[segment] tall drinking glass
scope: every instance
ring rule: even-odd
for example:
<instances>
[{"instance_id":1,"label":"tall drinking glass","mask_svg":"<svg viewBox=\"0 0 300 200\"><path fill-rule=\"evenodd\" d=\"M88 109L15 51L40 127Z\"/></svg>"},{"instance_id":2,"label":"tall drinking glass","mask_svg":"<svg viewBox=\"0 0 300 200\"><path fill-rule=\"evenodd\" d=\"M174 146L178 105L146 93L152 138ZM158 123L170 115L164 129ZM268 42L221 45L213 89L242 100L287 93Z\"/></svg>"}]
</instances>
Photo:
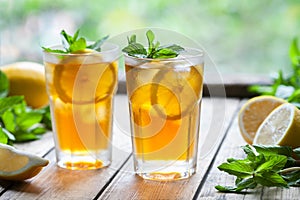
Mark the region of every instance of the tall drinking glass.
<instances>
[{"instance_id":1,"label":"tall drinking glass","mask_svg":"<svg viewBox=\"0 0 300 200\"><path fill-rule=\"evenodd\" d=\"M134 165L136 173L145 179L160 180L172 180L188 178L196 172L198 140L200 120L200 113L203 83L203 77L204 55L202 51L195 49L187 49L176 58L164 59L158 59L138 58L125 55L126 80L130 111L132 139L134 154Z\"/></svg>"},{"instance_id":2,"label":"tall drinking glass","mask_svg":"<svg viewBox=\"0 0 300 200\"><path fill-rule=\"evenodd\" d=\"M58 166L70 169L94 169L108 166L111 162L112 119L113 107L113 99L116 92L117 84L119 50L118 46L111 44L107 44L102 47L102 52L83 52L76 54L67 54L43 52L43 54L46 76L47 91L49 96L57 160Z\"/></svg>"}]
</instances>

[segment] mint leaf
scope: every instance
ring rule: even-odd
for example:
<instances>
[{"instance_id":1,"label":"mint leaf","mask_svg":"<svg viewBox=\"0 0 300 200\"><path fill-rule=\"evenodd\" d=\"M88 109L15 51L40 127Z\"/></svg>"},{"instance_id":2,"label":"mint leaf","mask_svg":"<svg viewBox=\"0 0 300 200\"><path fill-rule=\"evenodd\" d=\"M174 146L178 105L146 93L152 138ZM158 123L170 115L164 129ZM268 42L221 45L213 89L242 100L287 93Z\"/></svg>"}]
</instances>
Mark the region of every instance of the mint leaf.
<instances>
[{"instance_id":1,"label":"mint leaf","mask_svg":"<svg viewBox=\"0 0 300 200\"><path fill-rule=\"evenodd\" d=\"M0 127L0 143L7 144L8 142L8 137L3 130L1 126Z\"/></svg>"},{"instance_id":2,"label":"mint leaf","mask_svg":"<svg viewBox=\"0 0 300 200\"><path fill-rule=\"evenodd\" d=\"M237 193L242 191L243 190L248 189L252 189L256 187L257 185L256 181L252 178L247 178L249 179L241 179L243 180L239 182L236 187L230 186L224 186L218 185L214 187L221 192L233 192Z\"/></svg>"},{"instance_id":3,"label":"mint leaf","mask_svg":"<svg viewBox=\"0 0 300 200\"><path fill-rule=\"evenodd\" d=\"M0 70L0 98L6 97L8 95L9 89L9 81L7 77L1 70L1 67Z\"/></svg>"},{"instance_id":4,"label":"mint leaf","mask_svg":"<svg viewBox=\"0 0 300 200\"><path fill-rule=\"evenodd\" d=\"M299 186L300 184L300 171L298 170L299 171L294 171L290 173L286 174L283 174L282 177L287 181L289 186Z\"/></svg>"},{"instance_id":5,"label":"mint leaf","mask_svg":"<svg viewBox=\"0 0 300 200\"><path fill-rule=\"evenodd\" d=\"M289 55L291 62L293 66L297 66L300 64L299 60L300 62L300 56L299 58L300 52L298 48L298 43L296 38L295 37L292 41L292 42L290 46Z\"/></svg>"},{"instance_id":6,"label":"mint leaf","mask_svg":"<svg viewBox=\"0 0 300 200\"><path fill-rule=\"evenodd\" d=\"M17 116L22 114L23 113L27 112L28 110L28 112L32 110L32 109L27 107L26 104L25 100L23 100L23 101L17 104L16 104L12 107L12 111L13 111L16 116L17 114Z\"/></svg>"},{"instance_id":7,"label":"mint leaf","mask_svg":"<svg viewBox=\"0 0 300 200\"><path fill-rule=\"evenodd\" d=\"M8 143L10 143L10 141L15 141L15 136L11 133L5 128L2 127L2 131L5 133L9 140ZM0 127L1 129L1 125Z\"/></svg>"},{"instance_id":8,"label":"mint leaf","mask_svg":"<svg viewBox=\"0 0 300 200\"><path fill-rule=\"evenodd\" d=\"M128 47L123 48L123 50L122 51L127 53L128 55L140 58L146 58L147 56L147 52L145 48L144 48L142 44L136 43L132 43L127 46Z\"/></svg>"},{"instance_id":9,"label":"mint leaf","mask_svg":"<svg viewBox=\"0 0 300 200\"><path fill-rule=\"evenodd\" d=\"M160 42L156 41L157 42L154 42L155 38L155 34L150 30L146 31L146 35L148 43L148 47L147 49L141 44L137 42L136 41L136 35L132 35L131 37L127 37L128 45L121 50L131 56L139 58L149 58L158 59L173 58L178 56L180 52L184 51L184 48L179 46L179 45L174 44L170 45L160 46Z\"/></svg>"},{"instance_id":10,"label":"mint leaf","mask_svg":"<svg viewBox=\"0 0 300 200\"><path fill-rule=\"evenodd\" d=\"M41 113L32 111L33 112L24 113L16 118L16 123L18 127L22 130L24 130L28 129L34 125L38 123L42 120L42 115Z\"/></svg>"},{"instance_id":11,"label":"mint leaf","mask_svg":"<svg viewBox=\"0 0 300 200\"><path fill-rule=\"evenodd\" d=\"M68 53L66 51L57 49L53 49L44 47L42 47L44 51L48 52L57 53Z\"/></svg>"},{"instance_id":12,"label":"mint leaf","mask_svg":"<svg viewBox=\"0 0 300 200\"><path fill-rule=\"evenodd\" d=\"M7 130L11 132L14 132L16 128L15 120L15 116L11 110L6 110L8 111L4 112L1 118L2 118L2 121L6 129Z\"/></svg>"},{"instance_id":13,"label":"mint leaf","mask_svg":"<svg viewBox=\"0 0 300 200\"><path fill-rule=\"evenodd\" d=\"M77 40L70 44L69 51L71 52L75 52L86 49L86 40L83 38L81 38Z\"/></svg>"},{"instance_id":14,"label":"mint leaf","mask_svg":"<svg viewBox=\"0 0 300 200\"><path fill-rule=\"evenodd\" d=\"M278 155L273 155L271 156L267 156L268 160L259 166L258 167L255 171L255 173L261 172L259 173L272 171L274 172L277 172L282 169L285 165L287 161L287 157L286 156Z\"/></svg>"},{"instance_id":15,"label":"mint leaf","mask_svg":"<svg viewBox=\"0 0 300 200\"><path fill-rule=\"evenodd\" d=\"M74 37L71 37L73 36L67 34L65 31L66 30L62 30L60 34L62 39L62 43L65 49L68 50L71 44L75 41L76 41L77 38L79 33L79 30L76 31L74 35Z\"/></svg>"},{"instance_id":16,"label":"mint leaf","mask_svg":"<svg viewBox=\"0 0 300 200\"><path fill-rule=\"evenodd\" d=\"M216 189L221 192L239 192L243 189L239 190L236 188L238 187L230 186L224 186L219 185L215 186L215 188Z\"/></svg>"},{"instance_id":17,"label":"mint leaf","mask_svg":"<svg viewBox=\"0 0 300 200\"><path fill-rule=\"evenodd\" d=\"M24 97L22 96L10 96L12 97L8 97L0 99L0 115L2 115L6 110L11 108L16 104L18 104L24 101Z\"/></svg>"},{"instance_id":18,"label":"mint leaf","mask_svg":"<svg viewBox=\"0 0 300 200\"><path fill-rule=\"evenodd\" d=\"M172 49L164 48L162 49L158 49L160 50L155 51L152 57L153 58L173 58L178 56L178 54L174 51Z\"/></svg>"},{"instance_id":19,"label":"mint leaf","mask_svg":"<svg viewBox=\"0 0 300 200\"><path fill-rule=\"evenodd\" d=\"M101 51L101 47L103 43L107 40L109 36L107 36L103 37L103 38L96 41L95 43L88 46L87 47L87 48L95 50L100 52Z\"/></svg>"},{"instance_id":20,"label":"mint leaf","mask_svg":"<svg viewBox=\"0 0 300 200\"><path fill-rule=\"evenodd\" d=\"M148 42L148 49L147 58L157 58L153 56L155 55L154 54L158 51L157 50L159 47L160 43L157 41L155 45L154 42L155 37L154 33L150 30L149 29L146 33L147 38Z\"/></svg>"},{"instance_id":21,"label":"mint leaf","mask_svg":"<svg viewBox=\"0 0 300 200\"><path fill-rule=\"evenodd\" d=\"M15 135L16 140L14 141L19 142L23 142L35 140L40 139L40 136L33 133L20 131L18 132L16 132Z\"/></svg>"},{"instance_id":22,"label":"mint leaf","mask_svg":"<svg viewBox=\"0 0 300 200\"><path fill-rule=\"evenodd\" d=\"M265 157L275 155L282 155L287 156L287 161L285 167L289 167L294 165L295 163L295 159L291 156L293 156L293 150L291 147L287 146L282 146L276 145L272 146L258 145L253 145L257 152L264 155Z\"/></svg>"},{"instance_id":23,"label":"mint leaf","mask_svg":"<svg viewBox=\"0 0 300 200\"><path fill-rule=\"evenodd\" d=\"M245 163L242 161L237 160L229 163L224 163L219 166L218 167L219 170L224 171L232 175L238 176L238 177L242 178L246 178L252 175L254 171L253 170L247 163Z\"/></svg>"},{"instance_id":24,"label":"mint leaf","mask_svg":"<svg viewBox=\"0 0 300 200\"><path fill-rule=\"evenodd\" d=\"M40 135L43 134L48 130L43 127L36 127L31 130L29 131L32 133L36 135Z\"/></svg>"},{"instance_id":25,"label":"mint leaf","mask_svg":"<svg viewBox=\"0 0 300 200\"><path fill-rule=\"evenodd\" d=\"M154 33L150 30L149 29L146 33L147 38L148 42L148 55L150 55L154 49L154 46L153 42L155 38L155 37Z\"/></svg>"},{"instance_id":26,"label":"mint leaf","mask_svg":"<svg viewBox=\"0 0 300 200\"><path fill-rule=\"evenodd\" d=\"M246 145L241 147L247 155L247 158L251 160L254 160L257 155L255 154L258 154L255 148L252 147L254 146Z\"/></svg>"},{"instance_id":27,"label":"mint leaf","mask_svg":"<svg viewBox=\"0 0 300 200\"><path fill-rule=\"evenodd\" d=\"M288 185L287 182L278 174L274 172L266 172L262 174L257 174L254 178L257 183L263 185L261 186L274 187L286 187L287 189Z\"/></svg>"},{"instance_id":28,"label":"mint leaf","mask_svg":"<svg viewBox=\"0 0 300 200\"><path fill-rule=\"evenodd\" d=\"M257 185L257 184L254 179L255 178L250 178L246 179L243 179L237 183L237 190L240 191L246 189L252 189L256 187Z\"/></svg>"},{"instance_id":29,"label":"mint leaf","mask_svg":"<svg viewBox=\"0 0 300 200\"><path fill-rule=\"evenodd\" d=\"M183 51L184 51L184 48L178 45L174 44L170 45L166 45L159 48L166 49L170 49L177 53L178 54Z\"/></svg>"},{"instance_id":30,"label":"mint leaf","mask_svg":"<svg viewBox=\"0 0 300 200\"><path fill-rule=\"evenodd\" d=\"M260 153L261 153L265 155L275 155L279 154L280 155L291 156L293 151L293 149L291 147L287 146L283 146L275 145L271 146L259 145L253 145L253 146L259 154Z\"/></svg>"},{"instance_id":31,"label":"mint leaf","mask_svg":"<svg viewBox=\"0 0 300 200\"><path fill-rule=\"evenodd\" d=\"M242 179L244 180L240 182L236 187L230 186L224 186L218 185L214 187L221 192L231 192L238 193L242 191L242 190L251 189L255 188L257 185L257 184L253 178L248 178L250 179Z\"/></svg>"},{"instance_id":32,"label":"mint leaf","mask_svg":"<svg viewBox=\"0 0 300 200\"><path fill-rule=\"evenodd\" d=\"M52 128L51 115L50 111L50 107L48 104L48 106L41 108L37 110L36 111L42 114L42 118L41 122L45 127L47 129L51 130Z\"/></svg>"}]
</instances>

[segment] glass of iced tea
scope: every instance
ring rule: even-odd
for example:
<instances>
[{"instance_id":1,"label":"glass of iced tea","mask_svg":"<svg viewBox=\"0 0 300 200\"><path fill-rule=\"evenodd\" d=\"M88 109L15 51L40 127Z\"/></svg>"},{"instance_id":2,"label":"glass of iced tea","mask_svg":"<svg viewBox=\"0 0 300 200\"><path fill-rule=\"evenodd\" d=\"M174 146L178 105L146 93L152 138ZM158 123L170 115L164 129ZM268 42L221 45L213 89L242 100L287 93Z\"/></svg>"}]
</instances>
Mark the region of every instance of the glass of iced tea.
<instances>
[{"instance_id":1,"label":"glass of iced tea","mask_svg":"<svg viewBox=\"0 0 300 200\"><path fill-rule=\"evenodd\" d=\"M126 80L130 111L131 127L134 158L134 165L136 173L145 179L158 180L174 180L188 178L196 172L198 142L203 81L204 54L202 50L185 48L176 58L144 58L131 56L125 53Z\"/></svg>"},{"instance_id":2,"label":"glass of iced tea","mask_svg":"<svg viewBox=\"0 0 300 200\"><path fill-rule=\"evenodd\" d=\"M80 51L76 53L61 53L44 51L43 54L46 76L47 91L49 96L57 160L58 166L70 169L95 169L107 166L111 163L111 149L112 129L113 99L116 92L118 72L118 59L121 54L117 45L106 43L102 48L102 52L94 51ZM59 46L53 49L59 49Z\"/></svg>"}]
</instances>

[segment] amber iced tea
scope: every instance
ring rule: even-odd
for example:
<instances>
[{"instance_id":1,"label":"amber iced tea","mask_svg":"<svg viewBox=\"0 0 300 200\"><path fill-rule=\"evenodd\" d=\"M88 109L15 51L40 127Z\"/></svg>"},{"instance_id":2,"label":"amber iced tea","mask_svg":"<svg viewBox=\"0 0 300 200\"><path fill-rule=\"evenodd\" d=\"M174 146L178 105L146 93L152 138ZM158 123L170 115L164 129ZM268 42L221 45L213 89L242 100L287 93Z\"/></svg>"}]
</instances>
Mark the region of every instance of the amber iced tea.
<instances>
[{"instance_id":1,"label":"amber iced tea","mask_svg":"<svg viewBox=\"0 0 300 200\"><path fill-rule=\"evenodd\" d=\"M147 179L162 180L170 180L186 178L195 173L196 168L198 141L200 118L200 107L202 94L203 76L203 54L189 57L181 57L173 59L160 60L148 59L142 59L126 56L126 75L131 117L131 125L133 141L135 164L135 171L141 176Z\"/></svg>"},{"instance_id":2,"label":"amber iced tea","mask_svg":"<svg viewBox=\"0 0 300 200\"><path fill-rule=\"evenodd\" d=\"M97 53L77 54L65 55L45 53L44 58L44 62L46 71L47 89L50 100L51 111L53 122L53 128L56 145L56 149L58 165L65 168L74 169L94 169L109 165L111 161L112 116L113 108L113 98L116 90L117 80L117 51L113 54Z\"/></svg>"}]
</instances>

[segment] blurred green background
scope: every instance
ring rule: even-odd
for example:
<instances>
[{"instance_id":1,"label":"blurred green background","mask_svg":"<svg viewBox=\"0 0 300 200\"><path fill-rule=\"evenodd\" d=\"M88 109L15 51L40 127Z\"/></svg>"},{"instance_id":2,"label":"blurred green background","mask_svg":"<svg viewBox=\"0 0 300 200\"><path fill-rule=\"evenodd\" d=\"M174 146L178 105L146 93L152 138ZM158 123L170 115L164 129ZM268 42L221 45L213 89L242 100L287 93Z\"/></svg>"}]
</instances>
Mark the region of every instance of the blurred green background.
<instances>
[{"instance_id":1,"label":"blurred green background","mask_svg":"<svg viewBox=\"0 0 300 200\"><path fill-rule=\"evenodd\" d=\"M300 5L299 0L265 0L261 1L233 0L154 0L148 1L144 0L113 0L109 1L101 0L0 0L0 65L23 60L42 62L41 47L60 42L59 32L63 29L72 34L76 29L81 28L81 34L93 41L108 34L112 36L138 28L151 27L170 29L185 35L201 44L215 63L219 71L223 73L240 73L263 74L268 75L282 69L289 69L290 64L288 56L289 45L292 39L299 36L300 31Z\"/></svg>"}]
</instances>

